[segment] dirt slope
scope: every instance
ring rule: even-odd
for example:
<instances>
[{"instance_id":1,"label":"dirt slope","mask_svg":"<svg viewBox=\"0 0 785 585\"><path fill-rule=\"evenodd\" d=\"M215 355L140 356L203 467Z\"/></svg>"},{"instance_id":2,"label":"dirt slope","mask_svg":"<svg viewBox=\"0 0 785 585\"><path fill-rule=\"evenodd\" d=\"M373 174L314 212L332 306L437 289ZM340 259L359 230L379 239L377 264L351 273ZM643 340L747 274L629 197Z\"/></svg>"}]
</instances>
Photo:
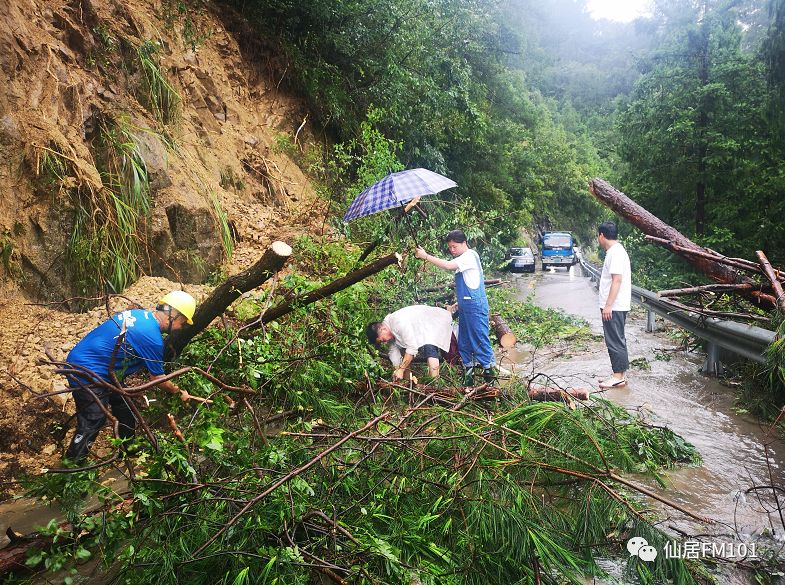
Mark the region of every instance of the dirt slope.
<instances>
[{"instance_id":1,"label":"dirt slope","mask_svg":"<svg viewBox=\"0 0 785 585\"><path fill-rule=\"evenodd\" d=\"M100 156L95 129L109 119L131 129L148 168L152 211L143 228L148 237L143 278L123 293L129 300L113 299L111 309L153 305L164 291L181 287L199 297L208 291L201 283L217 268L231 274L251 264L272 239L292 241L297 234L320 231L325 208L294 161L274 147L280 134L293 135L304 118L298 101L278 91L280 77L273 79L276 57L252 39L247 27L230 12L176 14L175 3L102 0L7 0L0 28L0 62L5 83L0 93L0 340L0 492L8 494L17 475L59 462L72 403L59 399L35 399L33 393L61 389L63 380L37 363L45 344L61 359L83 334L107 317L103 306L82 314L65 311L72 303L56 304L77 295L64 254L74 223L74 193L101 189ZM146 43L155 44L162 71L182 99L177 118L164 128L145 101L136 49ZM68 176L56 184L46 182L40 161L53 150L65 155ZM213 196L225 212L237 243L231 263L225 262Z\"/></svg>"}]
</instances>

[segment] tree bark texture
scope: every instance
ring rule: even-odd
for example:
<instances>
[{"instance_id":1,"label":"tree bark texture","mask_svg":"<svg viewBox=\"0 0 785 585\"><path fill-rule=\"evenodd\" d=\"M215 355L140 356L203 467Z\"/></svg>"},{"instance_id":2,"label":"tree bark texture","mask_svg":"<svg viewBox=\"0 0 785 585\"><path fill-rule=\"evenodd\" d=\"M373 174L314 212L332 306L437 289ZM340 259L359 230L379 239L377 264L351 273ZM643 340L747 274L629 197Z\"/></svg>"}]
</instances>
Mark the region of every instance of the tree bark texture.
<instances>
[{"instance_id":1,"label":"tree bark texture","mask_svg":"<svg viewBox=\"0 0 785 585\"><path fill-rule=\"evenodd\" d=\"M753 285L749 284L715 284L713 285L706 285L658 291L657 296L662 298L707 293L717 293L747 291L754 289Z\"/></svg>"},{"instance_id":2,"label":"tree bark texture","mask_svg":"<svg viewBox=\"0 0 785 585\"><path fill-rule=\"evenodd\" d=\"M509 348L514 346L517 340L515 336L508 325L499 314L494 314L490 316L490 322L496 333L499 345L503 348Z\"/></svg>"},{"instance_id":3,"label":"tree bark texture","mask_svg":"<svg viewBox=\"0 0 785 585\"><path fill-rule=\"evenodd\" d=\"M426 288L422 289L422 292L438 292L443 290L454 289L456 284L453 281L440 285ZM484 280L484 286L489 287L497 286L502 284L502 279L497 278L495 279L488 279Z\"/></svg>"},{"instance_id":4,"label":"tree bark texture","mask_svg":"<svg viewBox=\"0 0 785 585\"><path fill-rule=\"evenodd\" d=\"M580 400L588 400L590 393L588 389L582 388L568 388L563 390L555 387L547 387L534 385L530 385L528 392L529 397L533 400L542 401L564 401L565 395Z\"/></svg>"},{"instance_id":5,"label":"tree bark texture","mask_svg":"<svg viewBox=\"0 0 785 585\"><path fill-rule=\"evenodd\" d=\"M768 259L763 251L756 251L756 255L762 268L763 272L770 281L772 285L775 295L777 307L785 315L785 294L783 291L782 285L778 279L773 268Z\"/></svg>"},{"instance_id":6,"label":"tree bark texture","mask_svg":"<svg viewBox=\"0 0 785 585\"><path fill-rule=\"evenodd\" d=\"M0 576L4 576L12 572L28 572L33 570L24 563L30 552L49 546L52 540L50 537L46 537L36 534L29 536L22 536L15 534L13 530L9 527L6 531L6 535L10 538L10 543L0 551Z\"/></svg>"},{"instance_id":7,"label":"tree bark texture","mask_svg":"<svg viewBox=\"0 0 785 585\"><path fill-rule=\"evenodd\" d=\"M262 256L253 266L229 278L215 289L207 299L200 303L193 317L193 325L187 325L182 329L172 334L167 344L177 356L193 337L204 329L217 317L223 314L228 307L244 293L257 288L281 270L291 255L292 249L287 243L277 241L272 243Z\"/></svg>"},{"instance_id":8,"label":"tree bark texture","mask_svg":"<svg viewBox=\"0 0 785 585\"><path fill-rule=\"evenodd\" d=\"M644 233L668 241L668 244L661 244L671 251L680 255L715 282L726 284L749 284L756 288L760 286L756 281L739 273L726 265L711 259L705 249L695 243L671 226L667 224L633 201L623 193L617 190L604 180L596 178L589 181L589 190L600 201ZM774 297L755 290L740 293L752 301L770 308L774 306ZM687 255L679 254L679 250L669 244L673 244L687 251Z\"/></svg>"},{"instance_id":9,"label":"tree bark texture","mask_svg":"<svg viewBox=\"0 0 785 585\"><path fill-rule=\"evenodd\" d=\"M271 322L291 312L297 308L305 306L328 297L379 272L391 265L401 263L401 255L394 253L377 260L334 281L325 286L286 302L280 304L266 311L261 317L248 320L245 324L248 331L259 327L263 324Z\"/></svg>"}]
</instances>

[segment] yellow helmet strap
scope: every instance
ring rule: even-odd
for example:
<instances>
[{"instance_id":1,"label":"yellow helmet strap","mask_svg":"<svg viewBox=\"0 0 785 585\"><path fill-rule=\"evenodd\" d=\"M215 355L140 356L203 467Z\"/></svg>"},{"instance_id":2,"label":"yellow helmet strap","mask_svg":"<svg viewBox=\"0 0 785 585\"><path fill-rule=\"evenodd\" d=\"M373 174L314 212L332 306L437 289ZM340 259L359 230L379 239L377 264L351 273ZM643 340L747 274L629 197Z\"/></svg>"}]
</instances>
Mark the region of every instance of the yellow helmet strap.
<instances>
[{"instance_id":1,"label":"yellow helmet strap","mask_svg":"<svg viewBox=\"0 0 785 585\"><path fill-rule=\"evenodd\" d=\"M159 304L155 309L166 314L168 319L168 323L166 332L167 336L171 335L171 330L173 325L173 321L181 314L178 310L178 316L172 316L172 311L176 309L167 304Z\"/></svg>"}]
</instances>

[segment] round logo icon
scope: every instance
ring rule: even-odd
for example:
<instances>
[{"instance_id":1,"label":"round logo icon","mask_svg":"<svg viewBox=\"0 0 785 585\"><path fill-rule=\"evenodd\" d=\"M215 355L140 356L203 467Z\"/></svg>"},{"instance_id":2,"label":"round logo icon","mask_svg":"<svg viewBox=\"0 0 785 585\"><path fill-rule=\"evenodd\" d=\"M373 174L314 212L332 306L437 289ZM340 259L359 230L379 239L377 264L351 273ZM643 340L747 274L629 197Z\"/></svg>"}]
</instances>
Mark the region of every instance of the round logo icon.
<instances>
[{"instance_id":1,"label":"round logo icon","mask_svg":"<svg viewBox=\"0 0 785 585\"><path fill-rule=\"evenodd\" d=\"M657 556L657 551L654 547L649 545L647 541L642 537L636 536L629 539L626 544L627 549L631 556L638 556L641 560L649 562L655 560Z\"/></svg>"}]
</instances>

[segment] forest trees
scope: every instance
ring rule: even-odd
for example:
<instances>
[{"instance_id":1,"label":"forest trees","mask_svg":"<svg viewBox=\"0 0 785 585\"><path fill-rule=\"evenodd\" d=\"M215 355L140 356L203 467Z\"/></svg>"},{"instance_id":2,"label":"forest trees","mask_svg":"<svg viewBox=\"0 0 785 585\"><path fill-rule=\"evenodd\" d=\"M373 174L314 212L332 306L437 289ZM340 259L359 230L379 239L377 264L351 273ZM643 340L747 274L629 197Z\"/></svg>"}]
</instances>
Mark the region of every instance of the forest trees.
<instances>
[{"instance_id":1,"label":"forest trees","mask_svg":"<svg viewBox=\"0 0 785 585\"><path fill-rule=\"evenodd\" d=\"M533 213L559 215L568 229L592 224L599 210L585 193L586 180L598 172L599 159L579 129L564 127L556 102L542 99L537 87L528 82L513 58L531 56L522 39L532 31L510 27L509 15L500 10L501 3L476 0L359 0L355 2L239 0L233 3L287 58L279 77L307 100L315 122L331 140L347 144L356 138L371 112L375 113L375 128L385 137L402 146L397 153L404 167L423 166L450 176L459 184L458 197L472 200L479 209L499 212L506 225L492 228L511 237L521 225L530 224ZM338 201L357 193L337 194ZM352 179L342 184L357 185Z\"/></svg>"},{"instance_id":2,"label":"forest trees","mask_svg":"<svg viewBox=\"0 0 785 585\"><path fill-rule=\"evenodd\" d=\"M764 64L756 53L743 50L738 8L739 2L708 0L657 1L655 19L663 39L658 50L648 60L648 69L637 84L619 122L619 153L626 166L622 172L622 185L638 202L668 223L729 254L737 254L750 246L767 247L775 256L785 234L774 219L782 216L784 183L778 169L778 149L766 119L769 103Z\"/></svg>"}]
</instances>

